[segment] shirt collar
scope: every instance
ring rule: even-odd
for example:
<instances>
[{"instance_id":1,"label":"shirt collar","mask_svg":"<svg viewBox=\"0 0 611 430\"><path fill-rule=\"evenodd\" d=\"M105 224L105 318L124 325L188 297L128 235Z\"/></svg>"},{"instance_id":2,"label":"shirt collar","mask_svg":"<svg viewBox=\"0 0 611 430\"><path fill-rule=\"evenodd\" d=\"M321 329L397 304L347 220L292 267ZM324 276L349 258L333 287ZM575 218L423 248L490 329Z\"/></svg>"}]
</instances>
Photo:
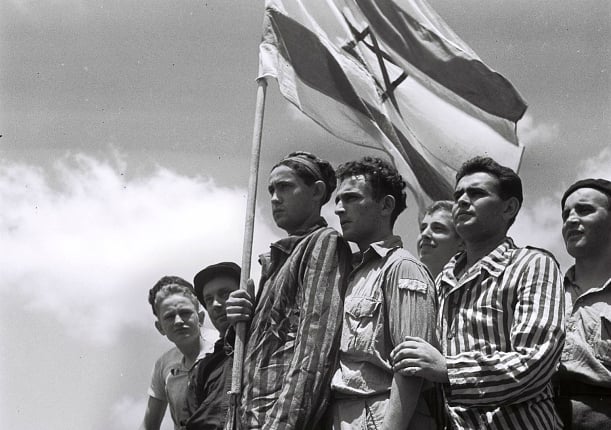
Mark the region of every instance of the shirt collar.
<instances>
[{"instance_id":1,"label":"shirt collar","mask_svg":"<svg viewBox=\"0 0 611 430\"><path fill-rule=\"evenodd\" d=\"M581 288L575 280L575 265L572 265L567 271L564 278L564 283L566 289L568 287L581 291ZM583 292L584 295L590 292L594 292L601 291L607 288L611 288L611 278L609 278L602 286Z\"/></svg>"},{"instance_id":2,"label":"shirt collar","mask_svg":"<svg viewBox=\"0 0 611 430\"><path fill-rule=\"evenodd\" d=\"M468 271L477 270L486 270L491 276L496 277L500 276L505 269L511 258L512 252L516 247L513 241L510 237L506 237L498 246L489 253L483 257L471 267ZM441 277L442 281L450 281L455 280L455 267L460 264L465 264L466 256L466 251L462 251L453 257L443 268Z\"/></svg>"},{"instance_id":3,"label":"shirt collar","mask_svg":"<svg viewBox=\"0 0 611 430\"><path fill-rule=\"evenodd\" d=\"M365 251L362 256L362 262L368 261L373 259L384 258L392 251L403 246L402 241L400 237L395 235L381 241L371 243Z\"/></svg>"},{"instance_id":4,"label":"shirt collar","mask_svg":"<svg viewBox=\"0 0 611 430\"><path fill-rule=\"evenodd\" d=\"M271 244L271 247L276 249L283 253L287 254L291 254L296 245L306 236L318 229L324 227L328 225L324 218L320 217L312 227L303 231L299 231L298 233L281 239Z\"/></svg>"}]
</instances>

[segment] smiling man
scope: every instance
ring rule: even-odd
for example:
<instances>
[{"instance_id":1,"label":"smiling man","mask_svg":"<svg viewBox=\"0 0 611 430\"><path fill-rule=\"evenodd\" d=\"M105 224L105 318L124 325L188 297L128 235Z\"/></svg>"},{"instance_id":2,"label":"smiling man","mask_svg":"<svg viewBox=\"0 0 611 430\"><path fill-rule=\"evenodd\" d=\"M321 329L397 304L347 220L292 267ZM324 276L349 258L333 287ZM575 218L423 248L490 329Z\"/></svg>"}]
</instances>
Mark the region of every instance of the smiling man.
<instances>
[{"instance_id":1,"label":"smiling man","mask_svg":"<svg viewBox=\"0 0 611 430\"><path fill-rule=\"evenodd\" d=\"M567 335L556 383L557 389L557 404L566 428L591 430L611 427L611 182L604 179L586 179L577 182L569 187L562 198L562 233L568 253L575 258L575 264L567 272L564 280Z\"/></svg>"},{"instance_id":2,"label":"smiling man","mask_svg":"<svg viewBox=\"0 0 611 430\"><path fill-rule=\"evenodd\" d=\"M463 249L464 245L462 240L456 231L452 217L452 201L446 200L441 200L433 203L426 209L423 217L420 223L420 231L417 241L417 248L420 261L425 264L435 279L447 262L459 251Z\"/></svg>"},{"instance_id":3,"label":"smiling man","mask_svg":"<svg viewBox=\"0 0 611 430\"><path fill-rule=\"evenodd\" d=\"M229 404L228 392L231 384L234 338L232 331L226 336L229 325L226 313L226 301L230 294L238 289L239 285L241 269L235 262L222 262L208 266L194 276L194 287L196 296L207 312L213 325L219 331L219 338L215 343L213 352L205 356L196 366L191 373L187 397L187 405L190 417L186 424L186 430L222 430L225 425Z\"/></svg>"},{"instance_id":4,"label":"smiling man","mask_svg":"<svg viewBox=\"0 0 611 430\"><path fill-rule=\"evenodd\" d=\"M409 338L392 352L394 367L403 374L420 376L443 384L452 429L559 429L561 424L554 407L551 377L557 366L564 341L561 276L557 263L549 253L538 249L517 247L506 234L518 213L522 203L522 185L517 173L487 157L477 157L464 163L457 173L453 209L455 227L465 244L465 250L451 259L437 279L439 310L438 322L442 353L421 339Z\"/></svg>"},{"instance_id":5,"label":"smiling man","mask_svg":"<svg viewBox=\"0 0 611 430\"><path fill-rule=\"evenodd\" d=\"M434 295L432 279L425 267L403 248L401 238L393 234L393 227L398 216L406 207L405 183L395 168L386 161L378 158L366 157L361 160L347 163L338 168L338 186L335 211L339 218L344 239L355 243L359 249L359 262L350 274L348 288L345 296L339 367L332 380L333 399L331 411L333 430L383 429L388 430L419 429L427 430L435 428L434 418L422 390L432 388L430 383L423 384L422 378L415 376L405 376L393 373L389 352L407 336L417 336L434 343Z\"/></svg>"},{"instance_id":6,"label":"smiling man","mask_svg":"<svg viewBox=\"0 0 611 430\"><path fill-rule=\"evenodd\" d=\"M155 326L160 333L168 338L175 346L164 354L156 361L153 371L147 406L141 430L159 430L166 409L169 405L175 429L182 430L189 416L186 405L187 385L190 371L198 359L203 358L211 346L202 339L200 331L205 315L199 309L198 301L194 293L192 285L180 277L174 276L165 276L158 281L149 292L149 302L156 317Z\"/></svg>"},{"instance_id":7,"label":"smiling man","mask_svg":"<svg viewBox=\"0 0 611 430\"><path fill-rule=\"evenodd\" d=\"M322 206L327 202L336 186L335 173L330 164L309 153L297 152L280 161L271 171L268 184L274 221L289 236L271 244L270 252L259 257L263 267L260 287L255 300L249 292L241 290L232 293L227 302L227 314L230 321L250 321L245 349L244 370L240 415L241 429L298 430L318 429L329 402L331 378L336 364L342 312L341 300L350 266L350 254L348 246L334 229L329 228L320 214Z\"/></svg>"}]
</instances>

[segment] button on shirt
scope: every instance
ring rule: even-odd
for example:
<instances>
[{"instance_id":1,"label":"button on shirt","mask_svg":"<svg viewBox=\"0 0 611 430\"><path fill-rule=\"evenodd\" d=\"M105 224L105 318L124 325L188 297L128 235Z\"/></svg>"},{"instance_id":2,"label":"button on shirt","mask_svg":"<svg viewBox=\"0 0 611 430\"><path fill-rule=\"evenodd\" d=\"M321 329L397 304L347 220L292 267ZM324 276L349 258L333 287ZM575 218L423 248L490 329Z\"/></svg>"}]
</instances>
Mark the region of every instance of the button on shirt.
<instances>
[{"instance_id":1,"label":"button on shirt","mask_svg":"<svg viewBox=\"0 0 611 430\"><path fill-rule=\"evenodd\" d=\"M433 284L427 269L407 251L403 249L401 240L397 235L386 241L374 243L365 251L362 261L351 273L345 299L340 354L340 366L333 377L332 388L337 396L373 396L379 394L389 394L394 373L390 364L390 353L395 346L404 340L405 336L417 336L435 345L434 334L435 313Z\"/></svg>"},{"instance_id":2,"label":"button on shirt","mask_svg":"<svg viewBox=\"0 0 611 430\"><path fill-rule=\"evenodd\" d=\"M445 266L437 281L440 306L439 316L440 338L447 365L449 384L444 385L451 423L456 429L552 429L561 427L553 402L553 393L550 381L558 363L564 340L562 277L557 264L549 253L532 248L517 248L510 238L506 238L499 246L468 269L458 279L455 275L466 262L465 252L458 254Z\"/></svg>"},{"instance_id":3,"label":"button on shirt","mask_svg":"<svg viewBox=\"0 0 611 430\"><path fill-rule=\"evenodd\" d=\"M574 267L571 267L564 278L565 296L566 328L566 339L561 359L561 365L559 375L562 380L577 380L583 383L609 388L611 393L611 278L600 287L583 292L575 282Z\"/></svg>"}]
</instances>

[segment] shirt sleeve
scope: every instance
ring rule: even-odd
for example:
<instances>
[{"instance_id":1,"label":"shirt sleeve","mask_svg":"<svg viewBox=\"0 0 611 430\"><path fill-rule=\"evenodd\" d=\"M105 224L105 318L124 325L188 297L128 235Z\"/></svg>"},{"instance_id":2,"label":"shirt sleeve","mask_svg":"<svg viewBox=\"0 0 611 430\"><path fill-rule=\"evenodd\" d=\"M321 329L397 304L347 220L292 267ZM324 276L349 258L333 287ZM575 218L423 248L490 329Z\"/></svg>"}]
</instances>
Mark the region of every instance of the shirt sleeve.
<instances>
[{"instance_id":1,"label":"shirt sleeve","mask_svg":"<svg viewBox=\"0 0 611 430\"><path fill-rule=\"evenodd\" d=\"M165 388L165 379L163 373L163 356L156 361L152 371L151 382L148 392L149 396L160 400L167 401L167 398Z\"/></svg>"},{"instance_id":2,"label":"shirt sleeve","mask_svg":"<svg viewBox=\"0 0 611 430\"><path fill-rule=\"evenodd\" d=\"M350 268L350 253L348 247L335 231L328 229L313 244L309 252L305 254L306 261L301 261L304 267L302 284L298 295L300 302L300 316L297 329L294 355L285 374L285 380L268 422L264 423L262 428L271 430L306 429L315 428L325 410L330 394L330 384L332 375L336 365L342 315L342 304L341 299Z\"/></svg>"},{"instance_id":3,"label":"shirt sleeve","mask_svg":"<svg viewBox=\"0 0 611 430\"><path fill-rule=\"evenodd\" d=\"M386 275L386 281L384 285L384 289L391 342L393 347L404 341L405 336L419 337L431 344L438 346L435 337L435 319L436 315L434 289L432 279L426 270L416 262L408 259L402 259L392 266Z\"/></svg>"},{"instance_id":4,"label":"shirt sleeve","mask_svg":"<svg viewBox=\"0 0 611 430\"><path fill-rule=\"evenodd\" d=\"M564 342L562 278L559 268L553 258L541 252L530 252L508 267L503 275L515 284L515 303L509 302L511 295L502 299L505 304L504 313L513 320L510 326L509 339L509 348L497 348L491 346L492 351L487 354L481 352L464 352L454 356L447 357L448 376L450 381L446 394L448 401L455 405L474 406L482 405L493 407L526 401L539 395L550 382L552 375L556 368ZM489 346L499 342L494 336L487 339L480 333L481 340L488 342ZM484 328L474 326L472 336ZM499 336L493 327L488 326L487 333L495 332Z\"/></svg>"}]
</instances>

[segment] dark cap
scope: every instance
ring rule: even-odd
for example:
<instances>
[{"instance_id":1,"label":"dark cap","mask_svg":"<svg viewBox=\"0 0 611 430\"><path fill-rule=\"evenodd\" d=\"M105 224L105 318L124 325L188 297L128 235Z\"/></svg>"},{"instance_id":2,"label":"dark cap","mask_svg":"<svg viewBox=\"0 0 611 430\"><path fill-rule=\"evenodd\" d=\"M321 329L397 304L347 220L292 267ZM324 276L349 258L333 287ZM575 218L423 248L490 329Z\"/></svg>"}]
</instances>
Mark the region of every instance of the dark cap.
<instances>
[{"instance_id":1,"label":"dark cap","mask_svg":"<svg viewBox=\"0 0 611 430\"><path fill-rule=\"evenodd\" d=\"M583 188L590 188L595 189L607 195L607 196L611 196L611 182L607 180L603 179L596 179L591 178L582 180L576 182L567 189L564 194L561 201L561 207L564 208L565 202L569 195L578 189Z\"/></svg>"},{"instance_id":2,"label":"dark cap","mask_svg":"<svg viewBox=\"0 0 611 430\"><path fill-rule=\"evenodd\" d=\"M203 289L206 283L207 283L214 278L221 275L226 275L235 278L239 284L240 279L241 269L236 263L230 262L222 262L208 266L195 275L193 282L196 296L201 303L204 304L203 293Z\"/></svg>"}]
</instances>

